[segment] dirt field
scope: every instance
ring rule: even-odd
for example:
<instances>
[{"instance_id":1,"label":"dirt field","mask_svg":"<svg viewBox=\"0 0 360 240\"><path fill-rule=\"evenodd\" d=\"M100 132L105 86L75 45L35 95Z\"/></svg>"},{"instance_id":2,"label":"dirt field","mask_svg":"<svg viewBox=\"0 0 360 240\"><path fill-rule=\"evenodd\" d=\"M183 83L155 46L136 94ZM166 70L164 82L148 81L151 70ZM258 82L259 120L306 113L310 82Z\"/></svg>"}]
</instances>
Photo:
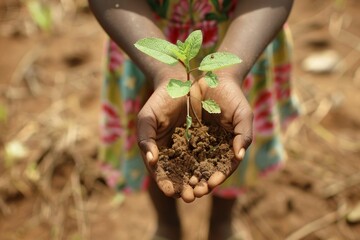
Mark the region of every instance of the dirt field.
<instances>
[{"instance_id":1,"label":"dirt field","mask_svg":"<svg viewBox=\"0 0 360 240\"><path fill-rule=\"evenodd\" d=\"M146 192L125 197L110 191L99 178L95 164L97 153L98 119L101 78L101 63L105 36L86 6L86 1L65 0L52 2L51 6L55 17L52 33L39 32L23 5L18 0L5 0L0 2L0 233L0 240L85 239L149 239L155 228L154 213ZM294 67L295 89L301 106L302 116L291 125L284 137L289 159L284 170L268 177L246 195L239 199L235 216L237 226L244 225L249 229L255 240L299 239L314 240L360 239L360 40L360 2L356 0L331 1L313 0L298 0L295 4L289 23L294 35ZM206 239L209 198L205 197L190 204L180 203L180 209L186 240ZM324 59L317 61L327 65L320 74L322 65L312 70L305 67L304 62L309 56L320 57L325 50L331 50Z\"/></svg>"}]
</instances>

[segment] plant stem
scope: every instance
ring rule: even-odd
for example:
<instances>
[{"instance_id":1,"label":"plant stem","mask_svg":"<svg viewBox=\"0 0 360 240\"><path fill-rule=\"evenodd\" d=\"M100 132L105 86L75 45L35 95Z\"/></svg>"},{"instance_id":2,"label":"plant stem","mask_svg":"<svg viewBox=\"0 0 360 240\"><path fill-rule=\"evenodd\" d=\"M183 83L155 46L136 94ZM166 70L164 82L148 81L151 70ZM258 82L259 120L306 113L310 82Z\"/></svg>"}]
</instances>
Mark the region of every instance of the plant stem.
<instances>
[{"instance_id":1,"label":"plant stem","mask_svg":"<svg viewBox=\"0 0 360 240\"><path fill-rule=\"evenodd\" d=\"M190 98L190 91L187 95L187 116L190 116L190 108L199 124L201 125L199 126L203 126L194 109L191 103ZM185 67L187 75L187 80L190 80L190 73L193 71L197 70L198 68L189 69L189 68L184 62L179 60L180 63Z\"/></svg>"},{"instance_id":2,"label":"plant stem","mask_svg":"<svg viewBox=\"0 0 360 240\"><path fill-rule=\"evenodd\" d=\"M189 109L190 107L196 119L200 125L201 127L202 125L202 124L195 111L191 103L190 98L191 94L190 96L190 91L187 95L187 115L189 115ZM187 80L190 80L190 71L188 71L187 74Z\"/></svg>"},{"instance_id":3,"label":"plant stem","mask_svg":"<svg viewBox=\"0 0 360 240\"><path fill-rule=\"evenodd\" d=\"M189 101L189 104L194 115L196 119L200 125L201 126L203 126L194 109L192 103L191 105L191 101ZM189 94L188 99L190 99L190 95Z\"/></svg>"},{"instance_id":4,"label":"plant stem","mask_svg":"<svg viewBox=\"0 0 360 240\"><path fill-rule=\"evenodd\" d=\"M190 91L187 95L187 116L190 116ZM188 66L182 61L179 62L186 68L187 80L188 82L190 79L190 74Z\"/></svg>"},{"instance_id":5,"label":"plant stem","mask_svg":"<svg viewBox=\"0 0 360 240\"><path fill-rule=\"evenodd\" d=\"M188 94L187 97L187 115L190 116L190 105L191 107L190 98L190 94Z\"/></svg>"},{"instance_id":6,"label":"plant stem","mask_svg":"<svg viewBox=\"0 0 360 240\"><path fill-rule=\"evenodd\" d=\"M198 70L198 67L191 69L187 72L189 73L194 72L192 71Z\"/></svg>"}]
</instances>

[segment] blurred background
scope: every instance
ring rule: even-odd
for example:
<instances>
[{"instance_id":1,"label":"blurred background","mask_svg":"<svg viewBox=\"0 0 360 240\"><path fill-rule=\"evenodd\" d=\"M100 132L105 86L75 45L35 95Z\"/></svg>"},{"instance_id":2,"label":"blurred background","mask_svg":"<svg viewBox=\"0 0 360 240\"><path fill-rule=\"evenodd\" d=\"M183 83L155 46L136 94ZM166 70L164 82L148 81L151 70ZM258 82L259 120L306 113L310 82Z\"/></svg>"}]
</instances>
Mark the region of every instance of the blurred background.
<instances>
[{"instance_id":1,"label":"blurred background","mask_svg":"<svg viewBox=\"0 0 360 240\"><path fill-rule=\"evenodd\" d=\"M0 0L0 240L65 239L76 240L99 239L149 239L155 229L154 212L145 193L128 196L113 192L106 187L96 168L98 136L98 120L104 46L106 36L93 17L85 0ZM284 138L288 152L288 161L283 171L269 176L246 195L239 199L235 214L236 226L245 226L250 230L255 240L300 239L314 240L360 239L360 2L356 0L297 0L288 21L294 37L294 88L300 103L302 116L291 124ZM190 204L179 204L185 231L185 239L206 239L209 198L205 197Z\"/></svg>"}]
</instances>

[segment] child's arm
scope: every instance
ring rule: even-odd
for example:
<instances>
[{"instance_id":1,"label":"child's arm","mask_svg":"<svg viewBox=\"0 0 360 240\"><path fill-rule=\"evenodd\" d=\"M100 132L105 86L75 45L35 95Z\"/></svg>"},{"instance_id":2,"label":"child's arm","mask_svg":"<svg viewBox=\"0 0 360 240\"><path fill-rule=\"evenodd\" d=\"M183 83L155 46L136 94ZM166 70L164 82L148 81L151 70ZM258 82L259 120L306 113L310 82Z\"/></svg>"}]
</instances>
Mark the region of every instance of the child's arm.
<instances>
[{"instance_id":1,"label":"child's arm","mask_svg":"<svg viewBox=\"0 0 360 240\"><path fill-rule=\"evenodd\" d=\"M223 108L219 118L205 113L203 116L203 121L216 121L226 129L235 133L235 137L233 141L233 146L235 157L232 165L232 169L225 173L219 172L214 173L208 181L208 185L196 186L194 190L195 197L200 197L205 194L211 189L219 185L235 171L252 141L253 137L253 116L252 111L240 87L242 81L246 76L260 55L282 27L288 16L292 6L293 0L240 0L237 6L234 19L231 23L227 32L219 48L219 51L225 51L233 53L239 56L244 62L238 65L217 71L220 82L219 87L215 89L208 88L201 79L202 94L205 99L209 98L214 100Z\"/></svg>"},{"instance_id":2,"label":"child's arm","mask_svg":"<svg viewBox=\"0 0 360 240\"><path fill-rule=\"evenodd\" d=\"M152 11L145 0L89 0L89 4L92 11L101 25L108 34L129 56L140 68L148 78L154 82L155 87L159 85L162 80L168 80L167 76L176 77L177 73L182 76L184 72L181 65L169 66L158 61L154 61L151 57L145 55L134 47L134 43L140 39L147 37L155 37L165 39L164 35L154 22Z\"/></svg>"},{"instance_id":3,"label":"child's arm","mask_svg":"<svg viewBox=\"0 0 360 240\"><path fill-rule=\"evenodd\" d=\"M185 121L186 112L186 99L182 98L172 99L166 91L165 85L170 78L184 79L186 76L186 71L181 64L170 66L154 60L134 47L134 43L139 40L146 37L166 38L155 24L152 18L152 12L145 0L89 0L89 4L94 14L102 26L111 38L122 48L144 73L154 84L154 91L137 116L137 138L144 162L149 171L155 179L160 189L168 196L173 196L175 193L171 180L162 177L160 178L155 174L154 165L158 159L159 153L157 145L163 146L168 144L171 139L171 135L175 127L182 125ZM185 186L181 196L185 201L194 201L193 189L189 186ZM197 100L201 98L199 88L194 88L192 94ZM201 110L201 103L198 101L192 105L198 110L198 116L200 116Z\"/></svg>"},{"instance_id":4,"label":"child's arm","mask_svg":"<svg viewBox=\"0 0 360 240\"><path fill-rule=\"evenodd\" d=\"M222 71L228 74L233 74L242 80L247 74L266 47L272 40L283 26L292 8L293 0L240 0L234 14L234 19L231 23L227 32L218 50L231 52L239 56L244 62L238 66L231 68L227 68Z\"/></svg>"}]
</instances>

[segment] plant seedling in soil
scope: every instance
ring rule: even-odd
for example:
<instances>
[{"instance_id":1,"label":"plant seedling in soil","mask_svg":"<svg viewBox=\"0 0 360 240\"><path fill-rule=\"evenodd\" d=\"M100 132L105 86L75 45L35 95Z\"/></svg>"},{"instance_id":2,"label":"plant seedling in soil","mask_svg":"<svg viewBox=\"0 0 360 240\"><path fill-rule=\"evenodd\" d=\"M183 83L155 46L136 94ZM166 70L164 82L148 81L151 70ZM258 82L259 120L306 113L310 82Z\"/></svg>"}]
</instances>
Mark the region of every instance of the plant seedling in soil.
<instances>
[{"instance_id":1,"label":"plant seedling in soil","mask_svg":"<svg viewBox=\"0 0 360 240\"><path fill-rule=\"evenodd\" d=\"M195 125L190 114L191 105L190 98L190 91L192 86L196 80L191 80L190 75L193 71L198 70L204 72L204 79L207 85L211 88L216 88L219 83L218 77L213 71L242 62L236 55L226 52L218 52L212 53L203 58L198 67L194 68L190 68L190 63L197 55L201 48L203 36L201 30L196 30L191 33L183 43L179 39L176 44L171 43L165 40L157 38L145 38L140 40L135 43L136 48L161 62L171 65L181 63L184 67L186 71L186 79L170 79L166 87L168 93L172 98L187 97L187 112L185 128L176 128L173 137L173 144L172 148L162 148L160 151L158 174L167 174L173 182L177 192L180 193L184 183L189 182L190 176L196 176L198 180L208 180L212 173L217 170L226 172L226 169L221 169L221 161L225 164L224 168L230 168L231 161L233 154L229 143L232 136L218 127L209 128L202 125L195 112L193 112L199 124ZM217 114L221 113L220 106L212 99L201 100L202 108L212 114ZM229 159L226 161L222 161L221 159ZM173 160L177 158L180 162Z\"/></svg>"}]
</instances>

